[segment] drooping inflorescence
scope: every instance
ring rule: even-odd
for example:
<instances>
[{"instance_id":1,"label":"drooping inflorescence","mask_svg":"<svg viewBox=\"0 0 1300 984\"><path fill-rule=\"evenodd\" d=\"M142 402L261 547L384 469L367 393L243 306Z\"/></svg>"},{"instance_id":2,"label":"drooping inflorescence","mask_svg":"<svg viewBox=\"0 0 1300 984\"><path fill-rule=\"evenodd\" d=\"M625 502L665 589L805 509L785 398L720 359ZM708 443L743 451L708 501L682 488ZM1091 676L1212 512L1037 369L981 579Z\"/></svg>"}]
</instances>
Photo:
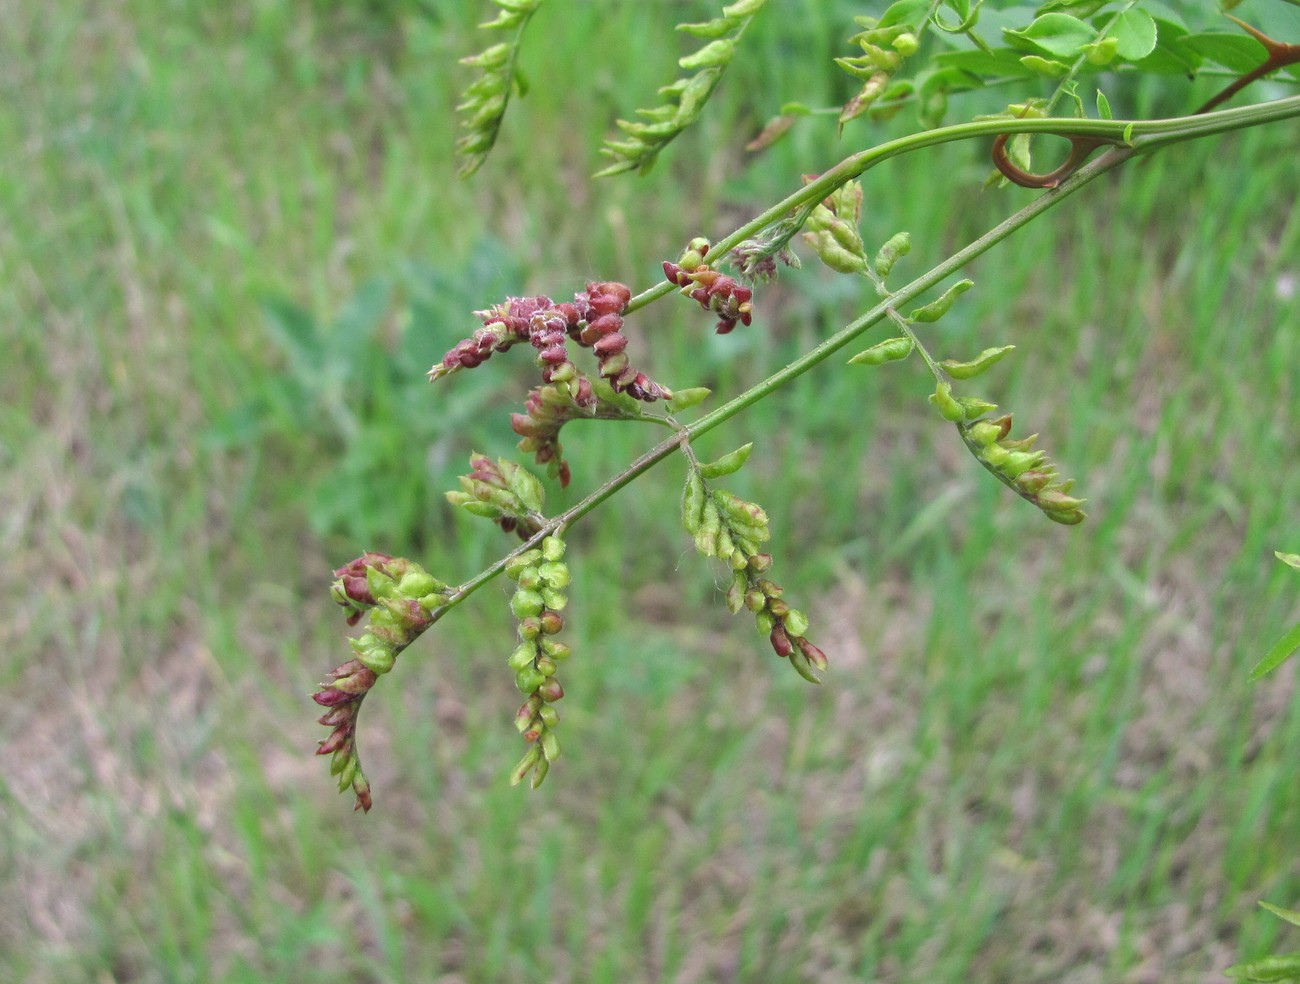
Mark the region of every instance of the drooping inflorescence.
<instances>
[{"instance_id":1,"label":"drooping inflorescence","mask_svg":"<svg viewBox=\"0 0 1300 984\"><path fill-rule=\"evenodd\" d=\"M556 674L558 665L570 656L570 648L554 638L564 627L561 611L567 606L566 586L570 583L569 569L562 560L565 550L564 541L556 534L543 539L540 546L512 558L505 568L506 575L517 584L511 600L511 609L518 622L519 643L507 662L514 671L516 687L528 696L515 715L516 726L530 746L511 774L511 784L518 784L531 772L534 789L541 784L561 751L555 731L559 718L554 704L565 695Z\"/></svg>"},{"instance_id":2,"label":"drooping inflorescence","mask_svg":"<svg viewBox=\"0 0 1300 984\"><path fill-rule=\"evenodd\" d=\"M369 552L336 570L331 592L335 601L346 610L348 625L355 625L368 614L369 620L365 633L350 640L355 656L329 672L312 700L327 710L318 721L333 730L320 744L316 754L332 754L330 773L337 777L339 791L351 787L356 797L356 808L368 812L372 804L370 785L362 770L356 738L357 720L362 702L379 677L391 670L399 654L432 623L430 612L449 601L451 588L407 559Z\"/></svg>"},{"instance_id":3,"label":"drooping inflorescence","mask_svg":"<svg viewBox=\"0 0 1300 984\"><path fill-rule=\"evenodd\" d=\"M718 315L720 319L715 327L718 334L726 334L733 330L738 322L747 326L752 322L752 288L741 284L731 277L711 268L704 260L711 246L706 238L695 238L677 262L663 261L664 276L672 283L681 288L681 293L696 301L701 307Z\"/></svg>"},{"instance_id":4,"label":"drooping inflorescence","mask_svg":"<svg viewBox=\"0 0 1300 984\"><path fill-rule=\"evenodd\" d=\"M494 461L486 455L475 452L470 457L471 475L459 477L460 490L446 492L447 501L475 515L492 520L506 532L515 532L525 541L540 531L544 518L541 514L543 491L540 481L523 467L504 458Z\"/></svg>"},{"instance_id":5,"label":"drooping inflorescence","mask_svg":"<svg viewBox=\"0 0 1300 984\"><path fill-rule=\"evenodd\" d=\"M519 449L533 453L538 464L546 464L551 475L567 486L571 473L563 457L558 438L561 427L570 420L602 415L603 404L598 387L570 360L568 341L590 349L597 359L597 376L610 392L647 403L672 398L672 392L632 364L627 352L628 340L622 331L631 291L624 283L592 282L570 302L557 303L545 295L508 299L490 309L474 312L484 325L450 350L428 373L431 382L461 369L476 368L493 355L526 341L536 349L543 385L530 392L524 412L512 414L512 427L521 438Z\"/></svg>"},{"instance_id":6,"label":"drooping inflorescence","mask_svg":"<svg viewBox=\"0 0 1300 984\"><path fill-rule=\"evenodd\" d=\"M683 525L693 537L698 552L708 557L716 557L729 566L732 578L726 593L727 608L735 615L743 608L753 612L758 630L767 637L776 655L788 660L798 673L811 682L820 683L815 671L824 671L829 664L823 651L805 637L810 625L806 615L783 600L784 589L769 577L773 557L760 546L771 538L768 516L762 508L727 491L709 488L706 479L733 473L745 463L752 445L747 445L711 463L698 465L691 459L682 498Z\"/></svg>"}]
</instances>

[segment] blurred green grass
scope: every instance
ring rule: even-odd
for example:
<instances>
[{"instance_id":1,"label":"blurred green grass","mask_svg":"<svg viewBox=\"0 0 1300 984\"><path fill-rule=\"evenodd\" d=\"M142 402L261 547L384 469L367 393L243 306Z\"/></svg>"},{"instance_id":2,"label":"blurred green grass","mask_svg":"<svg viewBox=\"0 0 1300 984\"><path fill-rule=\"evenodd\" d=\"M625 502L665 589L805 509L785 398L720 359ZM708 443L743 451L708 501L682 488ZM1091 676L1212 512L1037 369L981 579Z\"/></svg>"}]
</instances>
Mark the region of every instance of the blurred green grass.
<instances>
[{"instance_id":1,"label":"blurred green grass","mask_svg":"<svg viewBox=\"0 0 1300 984\"><path fill-rule=\"evenodd\" d=\"M450 154L458 56L480 46L474 6L262 1L224 7L158 0L0 1L0 78L0 311L8 357L0 374L4 680L0 970L22 981L698 981L1211 981L1234 959L1289 945L1253 901L1295 902L1299 731L1290 669L1249 688L1246 671L1296 613L1295 585L1270 551L1295 545L1297 389L1294 126L1181 148L1092 189L974 265L977 287L935 332L944 356L1014 341L1020 349L984 388L1042 440L1093 502L1085 528L1058 530L984 478L925 406L926 381L909 368L819 370L709 439L704 450L760 442L734 487L772 513L778 576L809 611L834 669L817 691L794 679L721 601L676 524L677 475L664 468L572 532L574 659L563 709L566 757L542 791L510 790L502 778L518 752L503 589L489 588L415 647L368 705L362 738L379 805L365 818L329 789L307 692L345 651L326 572L365 547L413 552L444 577L467 577L504 545L437 503L471 448L507 452L506 408L525 393L527 368L455 377L433 391L398 378L408 344L441 352L474 324L468 312L508 291L565 294L595 276L651 284L659 261L696 233L721 234L843 151L809 126L753 164L733 144L788 98L832 102L841 83L790 52L835 53L855 5L787 2L746 37L764 57L738 66L717 104L647 179L591 183L601 120L645 102L673 74L674 45L647 44L636 59L605 56L699 12L693 4L547 4L524 62L534 84L477 181L456 183ZM719 339L688 305L663 302L630 323L637 352L659 379L731 392L766 375L865 302L811 267L762 294L755 328ZM953 147L871 173L863 227L869 241L909 228L918 270L994 222L1028 193L978 191L988 167L981 148ZM377 337L344 387L285 362L268 311ZM637 454L647 435L573 430L565 439L577 472L569 503ZM355 447L406 463L389 513ZM374 433L351 446L336 419L351 413ZM345 319L371 290L380 315Z\"/></svg>"}]
</instances>

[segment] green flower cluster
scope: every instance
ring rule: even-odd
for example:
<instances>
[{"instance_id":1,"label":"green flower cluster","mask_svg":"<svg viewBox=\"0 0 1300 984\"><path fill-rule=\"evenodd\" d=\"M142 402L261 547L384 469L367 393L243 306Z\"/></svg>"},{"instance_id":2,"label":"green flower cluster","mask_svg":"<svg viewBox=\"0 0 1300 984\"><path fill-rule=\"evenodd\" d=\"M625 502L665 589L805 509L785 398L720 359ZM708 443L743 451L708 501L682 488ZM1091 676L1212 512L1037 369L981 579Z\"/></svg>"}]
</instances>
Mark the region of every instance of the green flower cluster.
<instances>
[{"instance_id":1,"label":"green flower cluster","mask_svg":"<svg viewBox=\"0 0 1300 984\"><path fill-rule=\"evenodd\" d=\"M957 425L964 442L981 464L1001 481L1038 508L1052 521L1066 525L1077 525L1087 517L1080 507L1087 501L1069 495L1074 480L1060 481L1056 469L1043 450L1032 450L1038 435L1015 440L1008 437L1012 424L1012 416L1008 414L993 419L985 418L971 422L959 421Z\"/></svg>"},{"instance_id":2,"label":"green flower cluster","mask_svg":"<svg viewBox=\"0 0 1300 984\"><path fill-rule=\"evenodd\" d=\"M510 560L504 573L517 584L510 606L517 620L520 643L509 657L508 664L514 671L516 686L527 698L516 714L515 724L530 746L511 774L511 784L517 784L532 772L531 786L536 789L544 780L551 765L561 753L555 729L559 715L553 705L565 695L556 674L558 665L570 656L570 647L554 639L565 624L561 612L568 602L563 589L571 582L568 566L562 561L566 545L558 535L545 537L539 548L529 550Z\"/></svg>"},{"instance_id":3,"label":"green flower cluster","mask_svg":"<svg viewBox=\"0 0 1300 984\"><path fill-rule=\"evenodd\" d=\"M465 115L462 124L466 132L457 143L457 151L462 159L459 172L462 177L472 174L480 167L496 140L511 95L517 88L522 96L525 87L517 69L517 58L525 26L543 0L491 0L501 11L494 20L479 25L484 28L503 30L515 29L512 41L495 44L476 55L461 59L461 63L482 70L482 75L464 90L457 110Z\"/></svg>"},{"instance_id":4,"label":"green flower cluster","mask_svg":"<svg viewBox=\"0 0 1300 984\"><path fill-rule=\"evenodd\" d=\"M814 671L824 671L829 664L823 651L805 638L810 624L806 615L783 600L783 588L766 576L772 565L772 557L760 548L771 537L767 513L759 506L726 491L710 489L705 480L706 474L726 474L738 469L748 455L749 445L708 465L689 469L683 494L682 511L684 527L693 535L697 550L704 555L718 558L730 566L732 579L725 597L729 610L736 615L743 607L753 613L760 632L767 636L775 653L788 660L798 673L811 682L821 682Z\"/></svg>"},{"instance_id":5,"label":"green flower cluster","mask_svg":"<svg viewBox=\"0 0 1300 984\"><path fill-rule=\"evenodd\" d=\"M700 49L678 60L682 70L693 73L657 90L666 102L654 108L637 110L645 121L616 120L626 139L607 141L601 152L615 162L597 173L596 177L609 176L631 170L647 171L654 163L658 155L676 136L695 123L735 54L737 41L750 20L765 4L767 0L738 0L723 8L722 16L705 22L677 25L678 30L708 41Z\"/></svg>"},{"instance_id":6,"label":"green flower cluster","mask_svg":"<svg viewBox=\"0 0 1300 984\"><path fill-rule=\"evenodd\" d=\"M893 17L896 8L906 11L903 5L894 5L881 20L864 16L854 17L855 22L864 29L849 40L861 48L863 54L853 57L835 59L836 65L863 84L858 93L843 106L838 119L840 127L865 113L878 103L901 102L913 93L913 83L903 81L891 84L894 75L908 56L915 54L919 47L919 41L913 27L905 22L896 22ZM933 107L929 115L933 116L933 108L942 116L942 107Z\"/></svg>"},{"instance_id":7,"label":"green flower cluster","mask_svg":"<svg viewBox=\"0 0 1300 984\"><path fill-rule=\"evenodd\" d=\"M487 518L495 522L506 532L516 532L523 539L529 539L540 530L544 518L541 514L544 492L541 482L525 468L505 458L495 460L475 451L470 457L471 475L459 477L460 490L445 493L447 500L476 516Z\"/></svg>"}]
</instances>

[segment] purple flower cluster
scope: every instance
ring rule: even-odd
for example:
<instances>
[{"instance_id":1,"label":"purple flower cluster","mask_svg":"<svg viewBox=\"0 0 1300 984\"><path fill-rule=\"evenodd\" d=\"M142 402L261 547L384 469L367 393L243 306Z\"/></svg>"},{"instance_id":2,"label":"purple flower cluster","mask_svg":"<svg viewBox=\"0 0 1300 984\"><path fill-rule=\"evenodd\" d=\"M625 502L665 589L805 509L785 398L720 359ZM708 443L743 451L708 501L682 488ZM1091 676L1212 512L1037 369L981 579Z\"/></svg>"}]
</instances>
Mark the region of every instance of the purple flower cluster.
<instances>
[{"instance_id":1,"label":"purple flower cluster","mask_svg":"<svg viewBox=\"0 0 1300 984\"><path fill-rule=\"evenodd\" d=\"M682 293L699 303L703 308L720 316L715 330L720 334L727 334L739 323L749 326L752 319L752 289L741 284L733 278L709 267L703 260L709 247L706 241L697 239L679 264L664 260L663 267L666 278L681 289Z\"/></svg>"},{"instance_id":2,"label":"purple flower cluster","mask_svg":"<svg viewBox=\"0 0 1300 984\"><path fill-rule=\"evenodd\" d=\"M573 301L557 304L545 295L509 299L493 308L475 313L484 325L449 351L441 362L428 372L432 380L462 368L475 368L496 352L503 351L524 340L535 348L544 383L561 383L577 379L581 374L570 360L566 341L571 339L593 351L599 363L599 375L608 381L614 390L647 403L666 397L668 391L631 365L625 350L629 340L622 334L623 316L632 295L627 285L615 282L591 282L583 293L575 294Z\"/></svg>"}]
</instances>

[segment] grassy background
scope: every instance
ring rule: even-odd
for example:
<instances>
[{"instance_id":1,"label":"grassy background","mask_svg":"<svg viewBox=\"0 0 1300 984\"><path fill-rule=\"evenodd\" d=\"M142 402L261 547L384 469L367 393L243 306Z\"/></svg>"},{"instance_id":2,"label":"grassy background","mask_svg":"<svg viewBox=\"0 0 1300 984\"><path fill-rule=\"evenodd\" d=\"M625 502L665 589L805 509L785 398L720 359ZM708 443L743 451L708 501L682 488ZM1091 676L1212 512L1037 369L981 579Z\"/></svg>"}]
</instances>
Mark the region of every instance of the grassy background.
<instances>
[{"instance_id":1,"label":"grassy background","mask_svg":"<svg viewBox=\"0 0 1300 984\"><path fill-rule=\"evenodd\" d=\"M807 610L833 665L824 688L807 688L722 603L676 526L677 474L664 468L572 532L574 658L562 711L566 758L540 792L509 789L502 778L517 756L504 586L490 586L412 650L367 706L364 743L378 808L363 818L327 783L309 691L346 652L327 571L367 547L415 554L445 578L467 578L504 544L439 503L471 449L510 450L505 414L529 385L523 359L426 388L420 372L474 324L468 312L511 292L569 293L594 276L645 285L692 234L719 234L874 135L807 126L755 163L734 147L785 99L833 103L848 85L820 70L847 34L854 3L777 2L745 41L762 55L738 66L704 120L648 178L590 182L603 121L645 102L673 75L674 44L649 41L703 5L554 1L538 15L525 67L535 84L479 178L455 182L450 115L478 5L258 0L228 6L163 0L0 1L0 445L3 563L0 977L31 982L548 981L1211 981L1232 960L1295 946L1253 902L1296 903L1299 727L1290 668L1252 687L1245 672L1296 615L1296 583L1270 551L1292 548L1300 485L1294 125L1182 148L1104 181L974 265L975 289L934 332L944 356L1014 341L1020 349L983 387L1043 440L1094 503L1083 529L1057 529L983 476L923 403L929 386L916 368L819 370L706 441L706 454L758 436L756 455L733 485L772 513L778 576ZM810 266L762 293L755 327L719 339L688 305L665 301L629 322L637 352L658 379L731 392L762 377L861 308L862 295ZM952 147L871 173L863 227L869 242L909 228L917 271L980 232L1030 193L982 191L986 148ZM570 503L645 447L645 433L566 431L576 482L551 502ZM1116 112L1178 111L1201 91L1162 96L1116 86Z\"/></svg>"}]
</instances>

